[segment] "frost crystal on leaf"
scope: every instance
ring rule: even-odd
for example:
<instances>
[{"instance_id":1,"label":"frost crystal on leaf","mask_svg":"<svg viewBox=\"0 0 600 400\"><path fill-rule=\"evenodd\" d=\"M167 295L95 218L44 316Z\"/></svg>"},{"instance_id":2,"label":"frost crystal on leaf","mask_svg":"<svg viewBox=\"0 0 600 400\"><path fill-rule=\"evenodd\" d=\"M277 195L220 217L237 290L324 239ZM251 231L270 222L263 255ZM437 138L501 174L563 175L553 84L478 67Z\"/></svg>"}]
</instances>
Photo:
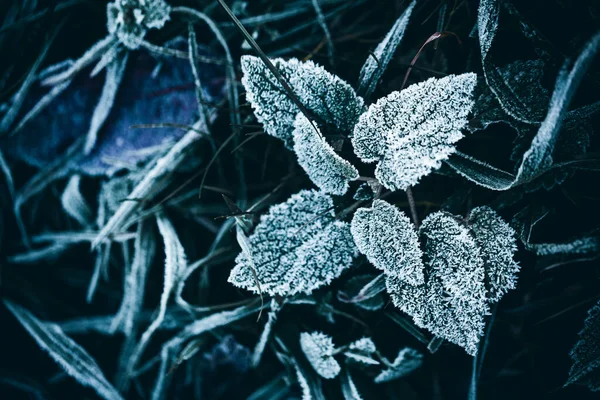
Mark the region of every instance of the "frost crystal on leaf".
<instances>
[{"instance_id":1,"label":"frost crystal on leaf","mask_svg":"<svg viewBox=\"0 0 600 400\"><path fill-rule=\"evenodd\" d=\"M107 5L107 26L108 30L111 35L116 35L119 41L128 48L134 50L138 48L148 29L161 29L170 18L171 7L163 0L117 0Z\"/></svg>"},{"instance_id":2,"label":"frost crystal on leaf","mask_svg":"<svg viewBox=\"0 0 600 400\"><path fill-rule=\"evenodd\" d=\"M479 247L485 264L486 282L488 293L488 298L490 302L496 302L500 300L502 296L510 290L516 287L517 274L520 269L519 265L514 261L513 256L517 248L516 243L515 232L495 211L488 207L479 207L472 210L469 217L470 228Z\"/></svg>"},{"instance_id":3,"label":"frost crystal on leaf","mask_svg":"<svg viewBox=\"0 0 600 400\"><path fill-rule=\"evenodd\" d=\"M429 305L429 318L428 329L437 336L464 347L469 354L474 355L477 351L477 346L485 324L483 318L489 311L486 295L484 262L477 244L466 227L462 226L452 215L442 212L436 212L428 216L423 222L420 233L425 242L425 253L428 266L429 278L427 285L427 297Z\"/></svg>"},{"instance_id":4,"label":"frost crystal on leaf","mask_svg":"<svg viewBox=\"0 0 600 400\"><path fill-rule=\"evenodd\" d=\"M351 232L359 251L367 256L368 260L377 268L384 271L387 276L395 276L413 285L424 284L422 256L415 230L409 218L394 206L382 200L375 200L370 208L361 208L357 210L351 223Z\"/></svg>"},{"instance_id":5,"label":"frost crystal on leaf","mask_svg":"<svg viewBox=\"0 0 600 400\"><path fill-rule=\"evenodd\" d=\"M294 123L294 129L293 134L294 144L293 148L298 158L299 163L316 186L323 191L330 194L339 195L344 195L347 191L349 187L349 182L358 178L359 174L357 169L348 162L335 153L333 149L320 134L320 133L302 113L298 113Z\"/></svg>"},{"instance_id":6,"label":"frost crystal on leaf","mask_svg":"<svg viewBox=\"0 0 600 400\"><path fill-rule=\"evenodd\" d=\"M263 215L253 234L249 238L249 245L253 260L253 264L243 252L236 257L236 264L229 277L229 282L236 286L258 293L258 288L252 270L254 265L261 290L270 295L278 295L287 296L302 293L309 294L316 289L328 284L350 266L358 252L353 242L348 222L335 221L332 198L324 193L313 190L304 190L292 196L285 202L271 207L266 215Z\"/></svg>"},{"instance_id":7,"label":"frost crystal on leaf","mask_svg":"<svg viewBox=\"0 0 600 400\"><path fill-rule=\"evenodd\" d=\"M333 354L335 347L331 337L323 333L318 332L309 333L305 332L300 334L300 345L306 357L312 366L319 375L326 379L332 379L336 377L341 370L339 363L333 358Z\"/></svg>"},{"instance_id":8,"label":"frost crystal on leaf","mask_svg":"<svg viewBox=\"0 0 600 400\"><path fill-rule=\"evenodd\" d=\"M351 131L363 109L363 99L357 95L351 86L336 76L325 71L323 67L317 65L310 61L302 62L296 59L284 60L279 58L271 60L305 108L320 121L332 125L341 131ZM284 90L280 83L263 62L257 57L246 55L241 57L241 65L243 74L242 83L246 90L247 100L251 103L257 120L262 123L266 132L271 135L282 139L288 147L292 146L292 135L295 117L300 111Z\"/></svg>"},{"instance_id":9,"label":"frost crystal on leaf","mask_svg":"<svg viewBox=\"0 0 600 400\"><path fill-rule=\"evenodd\" d=\"M440 79L431 78L426 81L413 85L399 92L394 92L371 105L366 113L361 116L354 130L352 141L355 152L364 162L378 162L375 175L384 186L391 190L405 189L416 184L420 179L441 166L441 162L446 159L455 151L454 144L463 137L461 131L467 123L467 116L474 104L472 96L477 80L475 73L466 73L458 76L451 75Z\"/></svg>"},{"instance_id":10,"label":"frost crystal on leaf","mask_svg":"<svg viewBox=\"0 0 600 400\"><path fill-rule=\"evenodd\" d=\"M344 355L350 359L366 364L374 365L378 365L381 363L371 357L377 350L375 345L371 338L364 337L363 338L351 343L348 347L348 351L344 352Z\"/></svg>"},{"instance_id":11,"label":"frost crystal on leaf","mask_svg":"<svg viewBox=\"0 0 600 400\"><path fill-rule=\"evenodd\" d=\"M378 374L375 378L375 383L381 383L386 382L406 376L421 366L423 361L422 360L423 356L415 350L410 348L403 348L400 352L390 367Z\"/></svg>"},{"instance_id":12,"label":"frost crystal on leaf","mask_svg":"<svg viewBox=\"0 0 600 400\"><path fill-rule=\"evenodd\" d=\"M600 378L599 378L600 364L600 302L588 310L588 316L585 321L583 330L579 334L579 339L571 351L570 356L573 361L573 364L570 370L568 379L565 386L578 382L585 384L593 391L600 391Z\"/></svg>"}]
</instances>

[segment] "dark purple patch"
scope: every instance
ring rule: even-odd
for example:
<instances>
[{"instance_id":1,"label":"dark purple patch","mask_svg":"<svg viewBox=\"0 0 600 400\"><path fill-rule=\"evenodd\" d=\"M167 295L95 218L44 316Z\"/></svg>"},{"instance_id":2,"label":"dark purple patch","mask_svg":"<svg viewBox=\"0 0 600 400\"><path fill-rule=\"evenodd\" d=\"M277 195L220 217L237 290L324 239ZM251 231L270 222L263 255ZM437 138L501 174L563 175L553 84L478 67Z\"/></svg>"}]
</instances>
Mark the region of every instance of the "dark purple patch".
<instances>
[{"instance_id":1,"label":"dark purple patch","mask_svg":"<svg viewBox=\"0 0 600 400\"><path fill-rule=\"evenodd\" d=\"M193 76L188 60L172 58L161 59L162 65L156 77L151 77L158 61L147 53L131 52L126 71L112 110L98 136L98 140L91 154L73 161L72 169L87 175L110 175L124 166L134 166L148 159L148 150L169 143L173 143L185 134L185 130L173 128L131 129L131 125L144 124L169 123L191 125L198 119L198 113ZM10 156L42 169L56 159L78 138L87 134L91 116L99 98L105 74L101 73L93 79L88 76L89 71L84 71L74 81L67 90L55 99L52 104L14 136L1 144ZM224 67L211 64L200 64L199 70L206 100L212 103L218 103L224 96ZM29 101L23 108L26 113L45 92L43 87L32 90ZM201 54L208 54L203 48Z\"/></svg>"}]
</instances>

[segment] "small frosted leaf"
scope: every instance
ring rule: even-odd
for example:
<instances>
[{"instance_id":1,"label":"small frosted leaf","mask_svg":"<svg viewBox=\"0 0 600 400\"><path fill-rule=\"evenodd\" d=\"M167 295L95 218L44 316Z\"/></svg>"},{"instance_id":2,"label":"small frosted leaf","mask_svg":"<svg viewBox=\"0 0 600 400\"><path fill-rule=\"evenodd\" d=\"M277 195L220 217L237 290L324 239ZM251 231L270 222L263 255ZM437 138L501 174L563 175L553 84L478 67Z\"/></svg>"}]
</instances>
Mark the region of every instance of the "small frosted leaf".
<instances>
[{"instance_id":1,"label":"small frosted leaf","mask_svg":"<svg viewBox=\"0 0 600 400\"><path fill-rule=\"evenodd\" d=\"M588 255L600 252L600 237L588 236L575 239L569 242L563 243L543 243L529 244L528 248L533 251L539 256L568 255Z\"/></svg>"},{"instance_id":2,"label":"small frosted leaf","mask_svg":"<svg viewBox=\"0 0 600 400\"><path fill-rule=\"evenodd\" d=\"M70 216L79 222L83 227L89 225L92 220L92 213L87 202L81 193L79 188L81 179L80 175L72 175L70 178L61 197L61 203L63 208L67 213Z\"/></svg>"},{"instance_id":3,"label":"small frosted leaf","mask_svg":"<svg viewBox=\"0 0 600 400\"><path fill-rule=\"evenodd\" d=\"M123 45L132 50L139 48L140 42L145 36L148 29L161 29L170 18L171 7L163 0L117 0L107 5L107 26L108 32L112 35L116 35L118 39Z\"/></svg>"},{"instance_id":4,"label":"small frosted leaf","mask_svg":"<svg viewBox=\"0 0 600 400\"><path fill-rule=\"evenodd\" d=\"M366 113L361 116L354 130L352 141L355 153L365 162L379 161L374 175L389 190L405 189L416 184L420 179L441 166L441 162L449 157L455 151L454 144L463 137L461 131L467 123L467 116L474 104L472 96L477 80L475 73L467 73L456 76L452 75L439 79L431 78L426 81L410 86L401 92L394 92L371 105Z\"/></svg>"},{"instance_id":5,"label":"small frosted leaf","mask_svg":"<svg viewBox=\"0 0 600 400\"><path fill-rule=\"evenodd\" d=\"M374 91L393 56L397 48L402 40L416 1L413 1L398 18L390 30L376 48L369 56L361 68L358 86L358 92L369 98L373 91Z\"/></svg>"},{"instance_id":6,"label":"small frosted leaf","mask_svg":"<svg viewBox=\"0 0 600 400\"><path fill-rule=\"evenodd\" d=\"M271 295L290 296L301 292L308 294L320 287L328 284L350 266L358 252L352 239L349 224L334 219L333 203L331 197L324 193L311 190L304 190L292 196L285 202L271 207L266 215L262 216L260 222L249 239L253 262L242 252L236 257L236 264L229 277L229 282L237 286L257 293L258 289L251 267L255 267L262 291Z\"/></svg>"},{"instance_id":7,"label":"small frosted leaf","mask_svg":"<svg viewBox=\"0 0 600 400\"><path fill-rule=\"evenodd\" d=\"M344 397L344 400L363 400L349 372L347 370L346 373L342 375L341 380L342 393Z\"/></svg>"},{"instance_id":8,"label":"small frosted leaf","mask_svg":"<svg viewBox=\"0 0 600 400\"><path fill-rule=\"evenodd\" d=\"M364 181L357 189L354 195L353 194L353 199L359 201L365 201L372 200L375 194L374 194L373 190L369 184L365 182Z\"/></svg>"},{"instance_id":9,"label":"small frosted leaf","mask_svg":"<svg viewBox=\"0 0 600 400\"><path fill-rule=\"evenodd\" d=\"M375 345L371 338L366 338L366 337L351 343L348 347L348 351L344 352L344 355L350 359L366 364L371 365L378 365L381 363L371 357L377 350Z\"/></svg>"},{"instance_id":10,"label":"small frosted leaf","mask_svg":"<svg viewBox=\"0 0 600 400\"><path fill-rule=\"evenodd\" d=\"M354 91L350 85L311 61L302 62L296 59L284 60L279 58L271 60L274 65L289 84L292 90L304 107L318 119L335 127L340 131L350 131L353 127L362 111L364 102ZM251 103L257 120L262 123L266 132L271 135L282 139L288 147L292 147L292 135L295 117L300 111L290 98L276 78L260 58L246 55L241 57L241 65L243 74L242 83L246 89L247 100Z\"/></svg>"},{"instance_id":11,"label":"small frosted leaf","mask_svg":"<svg viewBox=\"0 0 600 400\"><path fill-rule=\"evenodd\" d=\"M332 147L325 140L317 129L302 113L298 113L294 123L294 130L293 132L294 144L293 148L298 158L299 163L316 186L323 191L330 194L339 195L343 195L348 191L350 181L356 180L359 176L358 170L351 164L336 154Z\"/></svg>"},{"instance_id":12,"label":"small frosted leaf","mask_svg":"<svg viewBox=\"0 0 600 400\"><path fill-rule=\"evenodd\" d=\"M375 200L370 208L361 208L357 210L351 223L351 233L360 252L366 255L369 261L388 276L396 276L414 285L422 284L424 281L422 255L414 227L409 218L394 206L382 200Z\"/></svg>"},{"instance_id":13,"label":"small frosted leaf","mask_svg":"<svg viewBox=\"0 0 600 400\"><path fill-rule=\"evenodd\" d=\"M409 374L421 366L423 361L422 360L423 356L415 350L410 348L405 348L401 350L391 366L379 373L375 378L375 383L383 383L403 377Z\"/></svg>"},{"instance_id":14,"label":"small frosted leaf","mask_svg":"<svg viewBox=\"0 0 600 400\"><path fill-rule=\"evenodd\" d=\"M319 375L326 379L332 379L336 377L341 370L339 363L333 358L333 354L335 347L331 337L320 332L309 333L305 332L300 334L300 345L306 357L312 366Z\"/></svg>"},{"instance_id":15,"label":"small frosted leaf","mask_svg":"<svg viewBox=\"0 0 600 400\"><path fill-rule=\"evenodd\" d=\"M516 287L517 274L520 269L518 263L514 261L513 256L517 249L515 232L495 211L488 207L477 207L471 211L469 218L470 228L479 247L485 264L486 282L489 302L498 302L504 294Z\"/></svg>"},{"instance_id":16,"label":"small frosted leaf","mask_svg":"<svg viewBox=\"0 0 600 400\"><path fill-rule=\"evenodd\" d=\"M34 339L38 345L50 355L52 359L60 365L66 373L74 378L81 384L93 388L101 398L108 400L119 400L123 398L114 387L107 380L94 359L80 346L65 334L58 325L41 321L24 308L5 300L4 302L6 306Z\"/></svg>"},{"instance_id":17,"label":"small frosted leaf","mask_svg":"<svg viewBox=\"0 0 600 400\"><path fill-rule=\"evenodd\" d=\"M579 333L579 339L571 351L570 356L573 361L573 364L569 372L569 377L565 385L566 386L577 382L587 385L590 390L595 391L600 391L600 380L599 376L600 368L600 302L588 310L588 315L585 321L583 329Z\"/></svg>"},{"instance_id":18,"label":"small frosted leaf","mask_svg":"<svg viewBox=\"0 0 600 400\"><path fill-rule=\"evenodd\" d=\"M427 216L420 229L420 234L425 243L425 252L429 278L427 285L427 294L430 316L427 327L434 334L463 347L469 354L474 355L484 328L484 316L489 313L485 283L485 275L484 262L477 244L466 227L460 224L452 215L442 212L437 212Z\"/></svg>"}]
</instances>

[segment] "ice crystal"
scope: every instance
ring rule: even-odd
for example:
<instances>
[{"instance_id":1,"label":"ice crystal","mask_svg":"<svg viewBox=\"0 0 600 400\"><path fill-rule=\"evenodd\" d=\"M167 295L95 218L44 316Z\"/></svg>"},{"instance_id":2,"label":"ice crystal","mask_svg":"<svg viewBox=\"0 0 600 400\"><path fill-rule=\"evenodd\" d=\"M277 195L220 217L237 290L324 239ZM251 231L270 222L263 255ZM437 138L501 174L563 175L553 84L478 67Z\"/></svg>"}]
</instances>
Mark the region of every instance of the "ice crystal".
<instances>
[{"instance_id":1,"label":"ice crystal","mask_svg":"<svg viewBox=\"0 0 600 400\"><path fill-rule=\"evenodd\" d=\"M366 113L361 116L354 130L352 141L355 152L364 162L379 162L374 174L385 187L392 190L405 189L416 184L420 179L441 166L441 162L455 151L454 144L464 136L461 132L467 122L467 117L474 103L471 97L477 81L475 73L466 73L458 76L451 75L440 79L431 78L426 81L413 85L399 92L394 92L371 105Z\"/></svg>"},{"instance_id":2,"label":"ice crystal","mask_svg":"<svg viewBox=\"0 0 600 400\"><path fill-rule=\"evenodd\" d=\"M600 369L600 301L590 309L583 328L579 334L579 339L571 351L570 354L573 364L570 370L568 379L565 386L576 382L585 384L593 391L600 391L600 379L598 378Z\"/></svg>"},{"instance_id":3,"label":"ice crystal","mask_svg":"<svg viewBox=\"0 0 600 400\"><path fill-rule=\"evenodd\" d=\"M515 232L495 211L488 207L479 207L472 210L469 218L470 228L479 247L485 264L486 282L489 301L496 302L500 300L502 296L510 290L516 287L516 276L520 268L518 264L514 261L513 256L517 248L516 243Z\"/></svg>"},{"instance_id":4,"label":"ice crystal","mask_svg":"<svg viewBox=\"0 0 600 400\"><path fill-rule=\"evenodd\" d=\"M413 285L424 283L422 256L415 230L409 218L394 206L382 200L375 200L370 208L360 208L355 212L351 225L351 233L360 252L366 255L369 261L376 267L384 271L387 276L396 276Z\"/></svg>"},{"instance_id":5,"label":"ice crystal","mask_svg":"<svg viewBox=\"0 0 600 400\"><path fill-rule=\"evenodd\" d=\"M336 76L325 71L323 67L317 65L311 61L302 62L296 59L284 60L279 58L271 60L304 107L320 121L334 126L339 131L351 131L363 109L363 101L348 84ZM283 140L289 148L293 145L292 135L296 116L300 111L290 98L274 75L258 57L246 55L241 58L241 63L243 74L242 83L246 89L247 100L251 103L256 117L267 133Z\"/></svg>"},{"instance_id":6,"label":"ice crystal","mask_svg":"<svg viewBox=\"0 0 600 400\"><path fill-rule=\"evenodd\" d=\"M375 345L371 338L364 337L356 341L351 343L348 347L348 351L344 351L344 355L350 359L366 364L374 365L378 365L381 363L371 357L377 350Z\"/></svg>"},{"instance_id":7,"label":"ice crystal","mask_svg":"<svg viewBox=\"0 0 600 400\"><path fill-rule=\"evenodd\" d=\"M406 376L421 366L423 361L422 360L423 356L415 350L410 348L405 348L401 350L391 366L379 373L375 378L375 383L381 383L386 382Z\"/></svg>"},{"instance_id":8,"label":"ice crystal","mask_svg":"<svg viewBox=\"0 0 600 400\"><path fill-rule=\"evenodd\" d=\"M314 290L329 283L349 267L358 253L351 236L349 224L341 221L335 221L332 198L324 193L313 190L304 190L292 196L285 202L271 207L266 215L262 216L260 222L249 239L249 246L253 257L250 261L244 251L237 256L236 265L231 271L229 282L239 287L255 292L260 291L251 268L255 268L261 291L273 295L293 295L301 292L309 294Z\"/></svg>"},{"instance_id":9,"label":"ice crystal","mask_svg":"<svg viewBox=\"0 0 600 400\"><path fill-rule=\"evenodd\" d=\"M309 333L305 332L300 334L300 345L306 357L312 366L319 375L326 379L332 379L336 377L342 369L339 364L333 357L333 353L335 349L332 338L324 333L318 332Z\"/></svg>"},{"instance_id":10,"label":"ice crystal","mask_svg":"<svg viewBox=\"0 0 600 400\"><path fill-rule=\"evenodd\" d=\"M344 195L347 191L349 187L349 182L358 178L359 174L355 167L335 153L333 149L326 141L317 129L302 113L298 113L294 125L293 137L294 141L294 150L298 158L299 163L316 186L323 191L330 194L339 195Z\"/></svg>"},{"instance_id":11,"label":"ice crystal","mask_svg":"<svg viewBox=\"0 0 600 400\"><path fill-rule=\"evenodd\" d=\"M133 50L139 48L141 40L145 37L148 29L161 29L170 18L171 7L163 0L116 0L107 5L107 29L111 35L116 35L117 39L126 47Z\"/></svg>"}]
</instances>

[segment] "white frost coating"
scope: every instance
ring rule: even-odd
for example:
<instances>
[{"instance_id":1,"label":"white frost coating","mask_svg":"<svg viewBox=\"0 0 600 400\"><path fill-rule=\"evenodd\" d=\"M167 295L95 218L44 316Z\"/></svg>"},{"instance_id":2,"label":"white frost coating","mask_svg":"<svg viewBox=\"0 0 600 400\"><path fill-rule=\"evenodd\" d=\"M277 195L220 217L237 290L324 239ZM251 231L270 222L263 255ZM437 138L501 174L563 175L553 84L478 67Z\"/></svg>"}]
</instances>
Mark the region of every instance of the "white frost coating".
<instances>
[{"instance_id":1,"label":"white frost coating","mask_svg":"<svg viewBox=\"0 0 600 400\"><path fill-rule=\"evenodd\" d=\"M341 131L351 131L363 110L364 100L357 95L351 86L336 76L325 71L323 67L319 66L311 61L302 62L296 59L285 60L278 58L271 61L287 82L303 106L317 118ZM288 147L292 146L292 135L295 117L300 111L290 98L274 75L267 68L260 58L246 55L241 57L241 65L243 74L242 83L245 87L247 100L251 104L258 121L263 124L266 133L282 139Z\"/></svg>"},{"instance_id":2,"label":"white frost coating","mask_svg":"<svg viewBox=\"0 0 600 400\"><path fill-rule=\"evenodd\" d=\"M560 255L586 255L598 253L600 249L600 237L582 237L566 243L543 243L529 244L528 248L533 251L539 256Z\"/></svg>"},{"instance_id":3,"label":"white frost coating","mask_svg":"<svg viewBox=\"0 0 600 400\"><path fill-rule=\"evenodd\" d=\"M332 379L336 377L341 370L339 363L333 358L333 354L335 347L331 337L320 332L307 333L305 332L300 334L300 345L306 357L311 365L320 376L326 379Z\"/></svg>"},{"instance_id":4,"label":"white frost coating","mask_svg":"<svg viewBox=\"0 0 600 400\"><path fill-rule=\"evenodd\" d=\"M598 377L598 372L600 369L600 346L598 346L598 338L600 335L600 301L588 310L588 315L584 323L584 327L579 333L579 339L574 346L569 354L574 363L569 372L569 377L565 385L566 386L577 382L583 384L587 385L590 390L596 392L600 391L600 381Z\"/></svg>"},{"instance_id":5,"label":"white frost coating","mask_svg":"<svg viewBox=\"0 0 600 400\"><path fill-rule=\"evenodd\" d=\"M355 213L351 225L351 232L357 247L361 253L366 255L368 260L377 268L384 271L387 276L394 276L413 285L424 284L422 253L419 246L417 234L409 218L401 211L394 206L382 200L374 200L371 208L359 208Z\"/></svg>"},{"instance_id":6,"label":"white frost coating","mask_svg":"<svg viewBox=\"0 0 600 400\"><path fill-rule=\"evenodd\" d=\"M520 269L518 263L514 261L513 256L517 249L515 232L495 211L488 207L477 207L471 211L469 218L470 229L481 251L481 255L485 264L486 282L489 302L498 302L504 294L516 287L517 275Z\"/></svg>"},{"instance_id":7,"label":"white frost coating","mask_svg":"<svg viewBox=\"0 0 600 400\"><path fill-rule=\"evenodd\" d=\"M302 400L312 400L311 392L310 387L307 380L302 373L302 372L296 363L293 363L296 373L297 381L301 389L302 393Z\"/></svg>"},{"instance_id":8,"label":"white frost coating","mask_svg":"<svg viewBox=\"0 0 600 400\"><path fill-rule=\"evenodd\" d=\"M423 82L412 85L400 92L394 92L371 105L366 113L361 116L354 130L352 141L355 153L365 162L378 162L375 175L382 185L391 190L404 190L416 184L420 179L441 166L441 162L455 152L454 144L463 137L461 131L467 123L467 117L474 104L472 97L477 80L474 72L457 75L451 75L441 79L431 78Z\"/></svg>"},{"instance_id":9,"label":"white frost coating","mask_svg":"<svg viewBox=\"0 0 600 400\"><path fill-rule=\"evenodd\" d=\"M294 129L293 134L294 144L293 148L298 158L299 163L312 181L318 188L327 193L335 195L343 195L348 191L350 181L356 180L359 176L358 170L351 164L335 153L333 149L320 134L317 129L302 113L298 113L294 123Z\"/></svg>"},{"instance_id":10,"label":"white frost coating","mask_svg":"<svg viewBox=\"0 0 600 400\"><path fill-rule=\"evenodd\" d=\"M392 366L379 373L374 379L375 383L381 383L386 382L406 376L421 366L423 361L422 360L423 356L415 350L410 348L403 348L400 352L392 364Z\"/></svg>"},{"instance_id":11,"label":"white frost coating","mask_svg":"<svg viewBox=\"0 0 600 400\"><path fill-rule=\"evenodd\" d=\"M66 373L74 378L84 386L91 387L102 398L108 400L123 400L122 396L118 392L107 380L94 359L80 346L65 334L58 325L41 321L27 310L6 300L3 301L6 306L34 339L38 345L50 355L52 359L60 365Z\"/></svg>"},{"instance_id":12,"label":"white frost coating","mask_svg":"<svg viewBox=\"0 0 600 400\"><path fill-rule=\"evenodd\" d=\"M171 7L163 0L116 0L107 5L107 28L109 33L116 36L121 43L128 48L134 50L140 47L140 42L145 36L148 29L161 29L170 18Z\"/></svg>"},{"instance_id":13,"label":"white frost coating","mask_svg":"<svg viewBox=\"0 0 600 400\"><path fill-rule=\"evenodd\" d=\"M442 212L437 212L427 216L420 229L420 235L424 240L429 276L426 293L429 309L427 327L432 333L464 348L470 355L476 355L479 340L483 333L485 315L490 313L484 281L485 277L484 262L477 245L467 228L461 225L452 215Z\"/></svg>"},{"instance_id":14,"label":"white frost coating","mask_svg":"<svg viewBox=\"0 0 600 400\"><path fill-rule=\"evenodd\" d=\"M281 307L277 301L274 297L271 301L271 309L268 313L268 319L264 327L260 337L254 349L252 356L252 366L256 367L260 362L265 349L272 330L277 320L278 313Z\"/></svg>"},{"instance_id":15,"label":"white frost coating","mask_svg":"<svg viewBox=\"0 0 600 400\"><path fill-rule=\"evenodd\" d=\"M318 288L327 285L349 267L358 253L351 236L349 223L334 220L333 203L329 195L313 190L303 190L289 198L286 202L272 206L267 214L262 216L260 222L249 239L253 260L252 264L243 251L236 257L236 266L232 269L228 281L236 286L258 293L258 289L251 266L255 267L261 291L270 295L290 296L299 293L309 294Z\"/></svg>"}]
</instances>

